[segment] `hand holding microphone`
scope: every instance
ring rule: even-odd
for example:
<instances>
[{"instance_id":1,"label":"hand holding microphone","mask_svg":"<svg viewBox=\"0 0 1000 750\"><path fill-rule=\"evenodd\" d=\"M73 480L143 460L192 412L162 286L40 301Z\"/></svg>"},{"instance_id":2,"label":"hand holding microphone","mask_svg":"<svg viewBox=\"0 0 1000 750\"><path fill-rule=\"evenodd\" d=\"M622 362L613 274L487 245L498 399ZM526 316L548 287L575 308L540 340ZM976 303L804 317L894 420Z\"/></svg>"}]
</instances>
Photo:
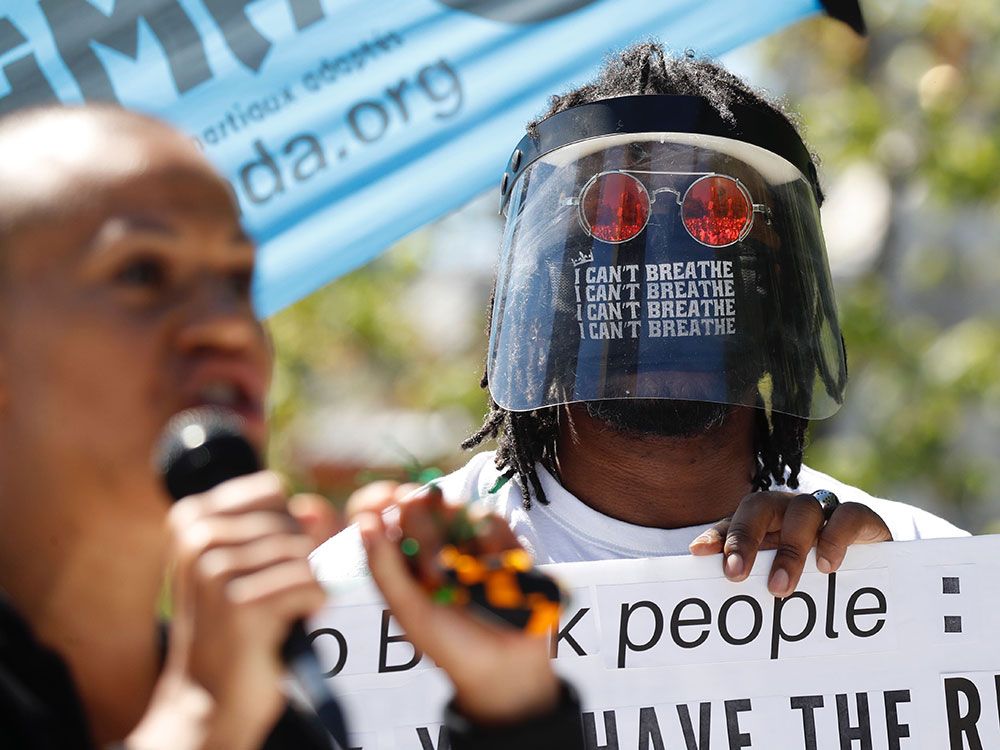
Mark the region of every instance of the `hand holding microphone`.
<instances>
[{"instance_id":1,"label":"hand holding microphone","mask_svg":"<svg viewBox=\"0 0 1000 750\"><path fill-rule=\"evenodd\" d=\"M178 415L166 430L158 461L170 494L178 501L169 513L176 551L174 611L166 669L195 679L222 709L233 708L232 716L242 716L241 727L225 727L227 747L259 747L285 706L286 698L280 688L286 668L292 673L327 727L341 745L345 745L343 719L326 686L301 622L324 604L325 594L313 576L307 559L313 545L287 511L287 498L280 479L272 472L260 471L256 453L239 431L238 417L219 410L198 409Z\"/></svg>"}]
</instances>

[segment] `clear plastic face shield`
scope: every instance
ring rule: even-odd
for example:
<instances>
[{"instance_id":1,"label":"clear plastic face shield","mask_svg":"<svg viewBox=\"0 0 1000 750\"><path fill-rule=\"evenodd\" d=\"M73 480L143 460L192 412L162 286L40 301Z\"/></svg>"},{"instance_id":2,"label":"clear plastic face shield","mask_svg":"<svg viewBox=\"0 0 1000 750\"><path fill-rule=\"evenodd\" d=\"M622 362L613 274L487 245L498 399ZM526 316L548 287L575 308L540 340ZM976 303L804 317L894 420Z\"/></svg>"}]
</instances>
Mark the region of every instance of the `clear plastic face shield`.
<instances>
[{"instance_id":1,"label":"clear plastic face shield","mask_svg":"<svg viewBox=\"0 0 1000 750\"><path fill-rule=\"evenodd\" d=\"M576 141L541 154L522 170L510 188L505 232L499 265L488 357L491 396L503 407L516 412L567 403L613 399L662 399L703 401L757 407L807 418L829 417L840 405L846 383L846 366L816 202L811 184L792 163L765 148L732 138L691 133L646 132L604 135Z\"/></svg>"}]
</instances>

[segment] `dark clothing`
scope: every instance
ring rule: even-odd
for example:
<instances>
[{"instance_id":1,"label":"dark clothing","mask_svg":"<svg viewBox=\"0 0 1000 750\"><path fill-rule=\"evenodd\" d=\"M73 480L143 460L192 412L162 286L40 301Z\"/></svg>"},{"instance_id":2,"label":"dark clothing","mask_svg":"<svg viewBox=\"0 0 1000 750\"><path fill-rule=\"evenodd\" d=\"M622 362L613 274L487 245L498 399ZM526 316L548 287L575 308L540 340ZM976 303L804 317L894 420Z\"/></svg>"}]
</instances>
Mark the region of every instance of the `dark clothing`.
<instances>
[{"instance_id":1,"label":"dark clothing","mask_svg":"<svg viewBox=\"0 0 1000 750\"><path fill-rule=\"evenodd\" d=\"M477 727L455 711L450 703L445 714L445 723L449 730L451 750L581 750L585 747L580 716L580 703L575 691L564 681L558 705L554 712L510 727L497 728Z\"/></svg>"},{"instance_id":2,"label":"dark clothing","mask_svg":"<svg viewBox=\"0 0 1000 750\"><path fill-rule=\"evenodd\" d=\"M26 748L65 748L69 750L92 750L89 728L67 666L59 656L36 641L27 624L14 610L6 598L0 595L0 745L11 750Z\"/></svg>"},{"instance_id":3,"label":"dark clothing","mask_svg":"<svg viewBox=\"0 0 1000 750\"><path fill-rule=\"evenodd\" d=\"M37 641L28 625L0 593L0 746L5 750L97 750L92 740L85 714L67 665L60 656ZM453 750L489 750L515 747L519 750L583 749L578 703L573 692L566 686L556 713L514 727L490 729L476 727L451 709L445 713ZM302 714L289 707L275 726L262 750L330 750L332 742L314 718Z\"/></svg>"},{"instance_id":4,"label":"dark clothing","mask_svg":"<svg viewBox=\"0 0 1000 750\"><path fill-rule=\"evenodd\" d=\"M96 750L80 699L67 666L60 656L37 641L26 622L20 617L6 598L0 595L0 746L5 750ZM312 719L288 708L273 730L262 750L330 750L331 744L327 734Z\"/></svg>"}]
</instances>

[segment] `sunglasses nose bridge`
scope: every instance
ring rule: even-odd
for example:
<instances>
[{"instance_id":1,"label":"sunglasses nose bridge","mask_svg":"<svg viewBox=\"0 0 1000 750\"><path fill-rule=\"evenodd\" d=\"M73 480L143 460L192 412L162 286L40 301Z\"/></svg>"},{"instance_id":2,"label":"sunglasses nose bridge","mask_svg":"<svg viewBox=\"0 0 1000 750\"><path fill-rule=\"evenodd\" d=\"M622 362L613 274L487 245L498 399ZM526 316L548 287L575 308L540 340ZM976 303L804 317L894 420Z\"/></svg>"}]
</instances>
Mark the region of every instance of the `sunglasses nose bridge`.
<instances>
[{"instance_id":1,"label":"sunglasses nose bridge","mask_svg":"<svg viewBox=\"0 0 1000 750\"><path fill-rule=\"evenodd\" d=\"M650 203L656 203L658 197L662 194L668 194L674 197L673 203L679 206L682 201L682 193L677 189L669 187L662 187L649 191Z\"/></svg>"}]
</instances>

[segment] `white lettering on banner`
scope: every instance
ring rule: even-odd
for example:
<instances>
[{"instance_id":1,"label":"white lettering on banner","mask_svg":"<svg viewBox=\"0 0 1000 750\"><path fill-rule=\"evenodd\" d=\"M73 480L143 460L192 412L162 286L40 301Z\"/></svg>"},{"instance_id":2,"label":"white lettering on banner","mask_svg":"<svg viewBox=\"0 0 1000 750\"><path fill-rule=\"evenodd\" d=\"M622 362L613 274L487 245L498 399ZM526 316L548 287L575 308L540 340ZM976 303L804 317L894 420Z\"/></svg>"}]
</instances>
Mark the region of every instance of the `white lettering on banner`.
<instances>
[{"instance_id":1,"label":"white lettering on banner","mask_svg":"<svg viewBox=\"0 0 1000 750\"><path fill-rule=\"evenodd\" d=\"M1000 536L851 547L840 572L825 577L809 561L797 592L782 601L767 594L766 581L773 553L761 553L748 580L738 585L722 578L719 557L602 561L548 566L571 593L558 630L551 635L555 668L576 685L582 695L582 725L589 748L730 750L734 748L797 750L965 750L1000 747L1000 561ZM405 642L370 584L353 582L341 592L334 587L334 603L311 623L323 667L339 670L330 683L346 706L353 731L352 746L368 750L419 750L448 747L440 730L441 712L452 691L442 673Z\"/></svg>"},{"instance_id":2,"label":"white lettering on banner","mask_svg":"<svg viewBox=\"0 0 1000 750\"><path fill-rule=\"evenodd\" d=\"M494 137L497 132L513 133L544 104L544 93L573 86L607 48L653 35L676 40L715 56L821 10L818 3L770 3L765 12L733 15L730 0L664 4L642 0L405 0L384 4L322 0L8 0L0 5L0 113L49 102L111 101L163 117L197 139L234 188L245 226L262 244L256 287L257 313L266 316L364 262L423 223L478 195L510 153L507 139ZM442 164L463 164L462 170L442 169ZM548 64L537 64L542 49Z\"/></svg>"}]
</instances>

